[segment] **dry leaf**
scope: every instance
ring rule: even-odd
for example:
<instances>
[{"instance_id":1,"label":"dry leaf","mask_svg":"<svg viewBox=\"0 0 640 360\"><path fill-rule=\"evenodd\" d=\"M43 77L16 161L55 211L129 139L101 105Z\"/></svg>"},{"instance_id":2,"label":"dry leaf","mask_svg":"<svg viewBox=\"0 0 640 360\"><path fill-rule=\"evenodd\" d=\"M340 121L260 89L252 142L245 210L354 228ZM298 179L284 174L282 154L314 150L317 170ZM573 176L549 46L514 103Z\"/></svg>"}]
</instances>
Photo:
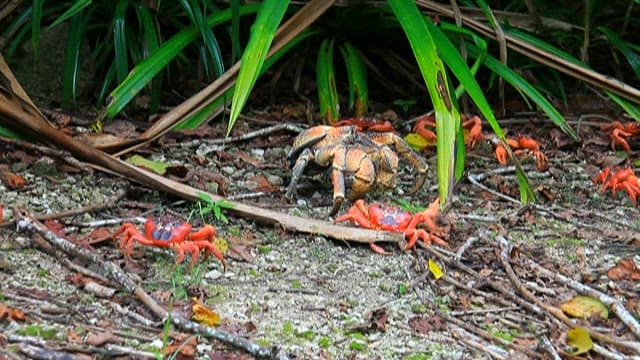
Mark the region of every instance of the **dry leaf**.
<instances>
[{"instance_id":1,"label":"dry leaf","mask_svg":"<svg viewBox=\"0 0 640 360\"><path fill-rule=\"evenodd\" d=\"M428 263L428 267L430 271L433 275L436 280L440 279L444 274L443 270L441 268L436 262L429 258Z\"/></svg>"},{"instance_id":2,"label":"dry leaf","mask_svg":"<svg viewBox=\"0 0 640 360\"><path fill-rule=\"evenodd\" d=\"M0 303L0 321L4 320L6 318L12 321L24 321L26 318L25 313L21 310L4 304Z\"/></svg>"},{"instance_id":3,"label":"dry leaf","mask_svg":"<svg viewBox=\"0 0 640 360\"><path fill-rule=\"evenodd\" d=\"M114 342L118 341L118 338L112 333L108 331L97 334L92 333L86 338L85 342L90 345L95 346L101 346L107 343Z\"/></svg>"},{"instance_id":4,"label":"dry leaf","mask_svg":"<svg viewBox=\"0 0 640 360\"><path fill-rule=\"evenodd\" d=\"M568 331L567 336L567 344L576 350L570 353L572 355L578 355L583 354L591 350L593 344L588 332L585 328L580 327L576 327Z\"/></svg>"},{"instance_id":5,"label":"dry leaf","mask_svg":"<svg viewBox=\"0 0 640 360\"><path fill-rule=\"evenodd\" d=\"M441 318L437 315L434 315L428 318L420 316L409 319L408 324L413 331L420 334L426 334L432 331L439 331L443 329L445 325Z\"/></svg>"},{"instance_id":6,"label":"dry leaf","mask_svg":"<svg viewBox=\"0 0 640 360\"><path fill-rule=\"evenodd\" d=\"M214 327L219 325L221 321L219 314L218 314L203 304L196 298L192 298L193 302L192 309L194 313L192 319L204 325Z\"/></svg>"},{"instance_id":7,"label":"dry leaf","mask_svg":"<svg viewBox=\"0 0 640 360\"><path fill-rule=\"evenodd\" d=\"M604 319L608 319L608 308L601 301L589 296L575 296L575 297L561 305L561 309L567 314L573 317L582 318L589 318L598 315Z\"/></svg>"},{"instance_id":8,"label":"dry leaf","mask_svg":"<svg viewBox=\"0 0 640 360\"><path fill-rule=\"evenodd\" d=\"M610 279L617 281L621 280L625 280L640 281L640 270L635 263L632 258L628 258L619 260L617 264L613 267L608 270L607 274Z\"/></svg>"},{"instance_id":9,"label":"dry leaf","mask_svg":"<svg viewBox=\"0 0 640 360\"><path fill-rule=\"evenodd\" d=\"M23 177L12 172L8 170L0 170L0 181L8 188L12 190L20 189L27 184L27 180Z\"/></svg>"}]
</instances>

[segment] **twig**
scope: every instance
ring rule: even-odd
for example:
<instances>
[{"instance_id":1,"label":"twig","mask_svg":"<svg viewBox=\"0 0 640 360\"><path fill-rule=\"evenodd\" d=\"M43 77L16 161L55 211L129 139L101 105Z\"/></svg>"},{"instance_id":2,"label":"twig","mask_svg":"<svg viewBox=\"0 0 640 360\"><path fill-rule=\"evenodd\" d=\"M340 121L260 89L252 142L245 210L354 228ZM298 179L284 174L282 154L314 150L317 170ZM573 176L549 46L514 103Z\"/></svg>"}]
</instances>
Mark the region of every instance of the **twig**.
<instances>
[{"instance_id":1,"label":"twig","mask_svg":"<svg viewBox=\"0 0 640 360\"><path fill-rule=\"evenodd\" d=\"M154 353L133 349L133 348L110 344L106 344L102 347L97 347L84 344L82 345L64 342L57 348L65 350L65 352L52 350L48 341L35 337L7 334L7 340L11 342L24 344L20 349L34 358L59 359L75 358L66 352L74 352L89 353L107 355L129 355L134 357L155 358ZM44 355L44 357L36 356L37 354Z\"/></svg>"},{"instance_id":2,"label":"twig","mask_svg":"<svg viewBox=\"0 0 640 360\"><path fill-rule=\"evenodd\" d=\"M510 264L508 258L510 253L511 247L507 241L503 236L499 235L495 237L501 247L500 260L509 278L514 286L523 296L555 317L571 328L578 326L558 308L543 302L534 296L527 288L523 286ZM640 354L640 343L616 339L587 327L585 327L591 337L601 341L630 349ZM549 275L554 273L548 271Z\"/></svg>"},{"instance_id":3,"label":"twig","mask_svg":"<svg viewBox=\"0 0 640 360\"><path fill-rule=\"evenodd\" d=\"M156 315L160 318L166 318L169 313L165 309L146 293L144 289L136 284L119 268L111 262L103 261L98 255L85 249L77 247L72 243L56 235L28 214L25 210L16 208L14 212L16 217L18 230L21 231L39 234L52 244L68 254L80 257L96 264L122 287L127 291L132 293ZM218 329L211 328L185 319L173 313L171 319L174 325L182 330L196 332L202 335L213 338L231 346L241 349L258 358L268 358L287 359L287 356L275 348L264 348L245 339Z\"/></svg>"},{"instance_id":4,"label":"twig","mask_svg":"<svg viewBox=\"0 0 640 360\"><path fill-rule=\"evenodd\" d=\"M480 338L462 328L457 328L452 330L452 334L460 341L468 346L484 353L489 354L492 358L499 359L509 359L509 353L503 349L489 344L486 345L480 342Z\"/></svg>"},{"instance_id":5,"label":"twig","mask_svg":"<svg viewBox=\"0 0 640 360\"><path fill-rule=\"evenodd\" d=\"M240 135L228 138L204 139L198 139L187 142L182 142L174 144L166 145L168 147L184 147L197 146L202 144L215 145L222 145L236 142L240 142L286 130L292 132L299 133L305 130L301 127L291 123L279 123L279 124L257 130Z\"/></svg>"},{"instance_id":6,"label":"twig","mask_svg":"<svg viewBox=\"0 0 640 360\"><path fill-rule=\"evenodd\" d=\"M88 169L86 165L70 155L67 151L63 151L59 150L53 148L40 145L33 144L28 142L16 139L0 136L0 141L17 146L47 155L52 156L59 158L64 161L70 165L80 169L81 170L86 172Z\"/></svg>"},{"instance_id":7,"label":"twig","mask_svg":"<svg viewBox=\"0 0 640 360\"><path fill-rule=\"evenodd\" d=\"M553 360L562 360L561 356L559 355L554 346L551 342L547 336L543 336L542 346L549 354Z\"/></svg>"},{"instance_id":8,"label":"twig","mask_svg":"<svg viewBox=\"0 0 640 360\"><path fill-rule=\"evenodd\" d=\"M635 335L640 340L640 323L635 319L633 315L629 313L623 305L615 298L565 276L557 272L553 272L548 270L531 260L528 260L528 263L535 268L538 273L544 276L549 277L563 284L572 288L581 293L586 294L599 300L613 310L618 317Z\"/></svg>"}]
</instances>

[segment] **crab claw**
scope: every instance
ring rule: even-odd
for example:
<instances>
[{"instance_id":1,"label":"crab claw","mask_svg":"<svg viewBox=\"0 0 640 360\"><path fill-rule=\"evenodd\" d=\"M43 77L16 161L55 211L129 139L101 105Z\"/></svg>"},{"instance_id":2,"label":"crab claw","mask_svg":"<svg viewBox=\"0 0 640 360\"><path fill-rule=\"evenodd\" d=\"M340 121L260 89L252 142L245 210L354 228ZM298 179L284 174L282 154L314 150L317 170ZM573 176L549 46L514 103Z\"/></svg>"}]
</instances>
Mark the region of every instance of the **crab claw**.
<instances>
[{"instance_id":1,"label":"crab claw","mask_svg":"<svg viewBox=\"0 0 640 360\"><path fill-rule=\"evenodd\" d=\"M483 138L481 120L478 116L474 116L467 120L464 116L462 118L463 122L462 124L463 128L468 130L465 135L465 142L469 147L471 149L475 148L478 142L482 140Z\"/></svg>"},{"instance_id":2,"label":"crab claw","mask_svg":"<svg viewBox=\"0 0 640 360\"><path fill-rule=\"evenodd\" d=\"M412 249L419 238L428 245L432 244L436 244L449 249L449 245L438 235L444 235L447 231L445 227L441 227L437 225L435 220L439 212L439 198L436 198L426 210L415 214L411 222L407 227L404 233L408 240L405 250ZM416 227L421 224L424 224L427 230Z\"/></svg>"}]
</instances>

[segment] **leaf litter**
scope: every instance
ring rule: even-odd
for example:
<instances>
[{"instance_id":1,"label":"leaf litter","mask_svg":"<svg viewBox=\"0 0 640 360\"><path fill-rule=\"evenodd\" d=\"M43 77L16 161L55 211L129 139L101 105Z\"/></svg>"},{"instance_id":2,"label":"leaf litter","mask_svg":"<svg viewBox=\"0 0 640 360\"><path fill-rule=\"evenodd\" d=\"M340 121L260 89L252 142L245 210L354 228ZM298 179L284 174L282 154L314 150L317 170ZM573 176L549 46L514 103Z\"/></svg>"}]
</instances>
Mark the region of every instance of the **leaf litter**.
<instances>
[{"instance_id":1,"label":"leaf litter","mask_svg":"<svg viewBox=\"0 0 640 360\"><path fill-rule=\"evenodd\" d=\"M565 342L567 332L550 316L540 317L506 294L518 294L503 271L492 234L506 235L517 250L509 260L523 283L539 300L560 307L563 300L582 295L562 284L540 276L518 261L521 256L597 288L614 279L618 293L626 298L629 309L638 317L637 266L639 257L636 225L640 217L627 198L599 194L591 179L597 174L597 164L584 166L584 159L569 146L554 150L549 171L532 177L543 198L540 208L521 208L463 181L450 214L457 226L448 241L454 251L471 238L478 238L460 256L463 266L437 262L439 281L432 281L434 254L421 249L404 253L383 256L373 254L366 246L340 243L323 237L289 233L227 214L229 225L216 220L210 213L206 218L229 243L229 269L224 273L216 262L204 262L192 271L174 264L173 252L144 248L133 256L142 271L134 275L143 287L157 291L157 298L165 306L197 296L221 318L221 325L263 346L278 346L297 358L402 358L422 353L444 358L487 358L489 353L507 358L508 352L497 347L525 353L527 349L544 349L540 338L547 338L561 354L570 344L587 351L582 340ZM105 335L105 342L92 342L91 346L119 345L132 354L147 351L152 344L166 344L169 350L184 351L183 356L243 356L238 351L204 339L167 337L161 322L123 291L102 299L79 289L88 281L55 257L31 249L29 238L4 226L0 230L0 256L6 265L0 275L4 306L23 309L48 328ZM118 189L129 188L128 199L96 213L85 213L56 220L55 231L70 236L104 239L107 219L126 219L142 215L135 202L151 204L151 216L190 218L196 227L203 223L193 205L181 203L153 191L93 172L67 173L61 171L52 177L34 174L30 167L33 161L25 161L16 173L31 185L17 188L1 185L4 221L11 221L11 208L21 205L42 216L109 200ZM326 220L331 190L324 180L304 177L296 204L287 203L280 190L290 176L285 157L287 146L261 138L237 144L198 160L195 147L151 148L168 164L196 171L186 181L204 188L214 183L231 196L247 196L248 203ZM435 194L435 173L431 172L430 181L414 198L403 195L412 184L408 166L402 167L395 193L379 196L376 201L403 199L414 205L428 204ZM488 176L485 186L517 196L517 184L513 173ZM85 245L106 259L124 267L125 260L110 240ZM469 173L481 173L497 167L490 151L479 150L471 157ZM38 153L26 154L17 146L0 143L3 152L13 159L38 158ZM611 316L597 326L624 330L618 318ZM0 324L4 332L16 332L22 326L5 318ZM628 348L602 343L614 352L632 354ZM631 332L616 330L621 340L635 341ZM70 323L52 315L52 309L74 320ZM91 264L79 262L79 268L91 269ZM58 341L82 342L64 337ZM432 170L436 159L428 158ZM437 249L449 258L454 255ZM10 164L7 156L0 163ZM467 324L462 328L455 319ZM56 158L55 167L63 166Z\"/></svg>"}]
</instances>

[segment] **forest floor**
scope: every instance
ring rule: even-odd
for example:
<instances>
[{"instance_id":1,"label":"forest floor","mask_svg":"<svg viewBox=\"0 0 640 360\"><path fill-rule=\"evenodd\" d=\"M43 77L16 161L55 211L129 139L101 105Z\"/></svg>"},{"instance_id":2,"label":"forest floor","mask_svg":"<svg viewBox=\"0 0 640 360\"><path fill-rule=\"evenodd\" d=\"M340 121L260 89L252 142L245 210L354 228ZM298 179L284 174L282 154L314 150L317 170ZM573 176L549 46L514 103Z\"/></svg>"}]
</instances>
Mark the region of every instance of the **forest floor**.
<instances>
[{"instance_id":1,"label":"forest floor","mask_svg":"<svg viewBox=\"0 0 640 360\"><path fill-rule=\"evenodd\" d=\"M417 246L413 251L400 252L395 244L379 244L393 255L376 255L365 245L338 241L322 236L297 233L237 216L230 209L193 204L101 172L69 165L62 158L0 139L0 168L4 173L0 187L0 203L4 208L4 222L0 227L0 343L0 358L44 357L71 353L74 358L120 356L139 358L162 356L162 345L181 352L176 358L242 359L251 357L239 349L165 325L144 304L112 282L93 278L85 270L101 273L94 264L61 252L43 252L37 235L17 231L12 210L19 206L44 221L49 229L119 267L169 311L188 316L195 297L221 317L220 329L264 347L274 347L294 359L390 359L565 358L577 348L587 351L583 358L619 358L640 354L638 334L624 324L616 310L628 311L636 325L640 316L640 271L616 264L640 264L640 214L625 194L600 193L593 179L604 166L621 166L638 155L610 151L608 135L595 126L581 126L582 142L573 142L547 122L524 115L506 125L512 134L522 133L540 139L550 167L538 172L529 160L524 164L538 200L535 205L521 206L514 169L496 164L491 144L482 143L469 153L465 175L456 187L450 206L440 221L453 226L446 240L450 248ZM296 200L290 201L283 196L291 176L286 157L296 132L278 131L221 146L210 141L222 137L223 125L212 125L197 132L170 133L155 145L138 150L140 156L169 165L166 176L253 205L293 215L329 221L332 188L326 177L302 177ZM190 221L196 229L206 222L214 225L228 247L225 271L215 258L200 261L196 266L176 265L174 252L135 245L133 260L126 260L110 236L123 222L133 222L140 230L147 215L157 220ZM417 194L407 195L415 180L414 168L401 159L397 186L391 193L371 195L368 200L387 204L400 200L416 206L427 206L436 196L435 150L429 149L422 152L430 167L427 182ZM606 318L594 315L581 319L564 320L561 308L577 295L589 295L588 303L597 307L614 298ZM284 109L245 116L235 127L234 134L244 134L288 120L292 111ZM130 123L118 122L106 128L120 134L135 128ZM577 327L592 330L593 346L571 328ZM6 178L17 175L27 182L11 189ZM406 134L411 124L397 124L398 132ZM433 263L445 273L436 280ZM96 282L113 292L91 288Z\"/></svg>"}]
</instances>

